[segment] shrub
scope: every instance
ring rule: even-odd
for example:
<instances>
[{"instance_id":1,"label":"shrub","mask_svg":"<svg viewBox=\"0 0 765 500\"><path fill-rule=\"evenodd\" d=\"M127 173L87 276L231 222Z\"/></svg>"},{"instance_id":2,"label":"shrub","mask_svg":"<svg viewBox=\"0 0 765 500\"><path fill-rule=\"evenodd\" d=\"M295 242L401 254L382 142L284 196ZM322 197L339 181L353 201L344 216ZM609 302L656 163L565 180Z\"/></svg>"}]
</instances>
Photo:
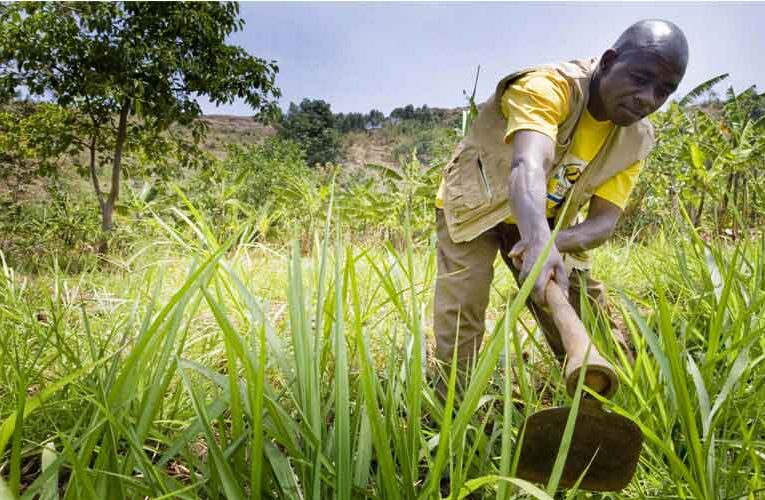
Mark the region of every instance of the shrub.
<instances>
[{"instance_id":1,"label":"shrub","mask_svg":"<svg viewBox=\"0 0 765 500\"><path fill-rule=\"evenodd\" d=\"M278 137L271 137L258 144L245 146L233 145L228 147L226 159L213 161L186 185L181 187L195 206L206 214L212 222L212 227L222 234L236 230L243 221L255 214L260 215L259 234L265 238L275 220L300 207L284 200L280 190L291 183L293 179L312 179L315 175L307 166L303 150L294 142Z\"/></svg>"},{"instance_id":2,"label":"shrub","mask_svg":"<svg viewBox=\"0 0 765 500\"><path fill-rule=\"evenodd\" d=\"M335 119L331 111L329 104L321 100L304 99L298 106L291 102L287 115L282 119L279 133L281 137L291 140L299 144L305 151L307 164L312 167L318 164L334 163L338 158L341 150L339 132L335 128Z\"/></svg>"}]
</instances>

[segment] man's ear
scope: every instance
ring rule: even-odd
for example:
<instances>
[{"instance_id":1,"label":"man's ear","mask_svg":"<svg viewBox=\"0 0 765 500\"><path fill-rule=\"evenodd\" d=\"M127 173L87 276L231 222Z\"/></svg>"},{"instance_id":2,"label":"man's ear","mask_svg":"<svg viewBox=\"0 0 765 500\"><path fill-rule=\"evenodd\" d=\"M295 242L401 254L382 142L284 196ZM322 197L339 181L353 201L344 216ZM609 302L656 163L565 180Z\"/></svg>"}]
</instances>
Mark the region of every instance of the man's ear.
<instances>
[{"instance_id":1,"label":"man's ear","mask_svg":"<svg viewBox=\"0 0 765 500\"><path fill-rule=\"evenodd\" d=\"M605 51L601 57L599 64L602 73L608 72L615 62L617 58L618 54L614 49L610 48Z\"/></svg>"}]
</instances>

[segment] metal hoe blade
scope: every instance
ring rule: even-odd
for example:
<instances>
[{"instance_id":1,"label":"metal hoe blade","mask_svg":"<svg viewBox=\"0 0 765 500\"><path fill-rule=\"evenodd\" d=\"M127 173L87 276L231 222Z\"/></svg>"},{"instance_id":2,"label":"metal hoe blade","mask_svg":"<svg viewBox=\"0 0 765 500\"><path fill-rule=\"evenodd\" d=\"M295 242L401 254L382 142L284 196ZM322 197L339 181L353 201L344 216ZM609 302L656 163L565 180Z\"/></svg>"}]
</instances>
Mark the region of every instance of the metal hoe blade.
<instances>
[{"instance_id":1,"label":"metal hoe blade","mask_svg":"<svg viewBox=\"0 0 765 500\"><path fill-rule=\"evenodd\" d=\"M587 472L579 486L582 490L601 491L619 491L629 483L634 474L642 446L642 434L638 426L628 418L604 411L598 402L582 401L571 443L559 486L572 487L586 470ZM517 471L518 477L534 482L545 483L549 480L562 439L570 407L561 407L540 411L527 418L524 439Z\"/></svg>"}]
</instances>

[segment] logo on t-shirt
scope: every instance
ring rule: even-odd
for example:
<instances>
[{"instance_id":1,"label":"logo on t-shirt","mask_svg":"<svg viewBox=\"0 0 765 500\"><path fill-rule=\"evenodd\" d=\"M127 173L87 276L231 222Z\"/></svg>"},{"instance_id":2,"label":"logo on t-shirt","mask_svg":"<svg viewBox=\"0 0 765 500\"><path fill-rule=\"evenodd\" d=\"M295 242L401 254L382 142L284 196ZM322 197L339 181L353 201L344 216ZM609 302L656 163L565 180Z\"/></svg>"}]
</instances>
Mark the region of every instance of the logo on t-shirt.
<instances>
[{"instance_id":1,"label":"logo on t-shirt","mask_svg":"<svg viewBox=\"0 0 765 500\"><path fill-rule=\"evenodd\" d=\"M548 211L557 209L564 202L569 191L580 177L584 168L586 167L587 162L569 153L564 158L560 166L548 183L547 196L547 207Z\"/></svg>"}]
</instances>

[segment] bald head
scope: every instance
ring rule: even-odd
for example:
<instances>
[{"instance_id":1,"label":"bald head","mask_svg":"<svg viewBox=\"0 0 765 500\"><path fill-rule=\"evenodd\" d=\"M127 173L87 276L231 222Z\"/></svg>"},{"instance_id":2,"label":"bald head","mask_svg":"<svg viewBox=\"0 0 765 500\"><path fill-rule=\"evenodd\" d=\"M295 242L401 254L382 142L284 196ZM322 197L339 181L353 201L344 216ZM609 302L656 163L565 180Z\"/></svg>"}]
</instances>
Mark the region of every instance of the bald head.
<instances>
[{"instance_id":1,"label":"bald head","mask_svg":"<svg viewBox=\"0 0 765 500\"><path fill-rule=\"evenodd\" d=\"M612 47L618 54L627 54L634 51L654 53L681 73L685 71L688 61L688 43L685 36L680 28L670 21L656 19L640 20L626 29Z\"/></svg>"},{"instance_id":2,"label":"bald head","mask_svg":"<svg viewBox=\"0 0 765 500\"><path fill-rule=\"evenodd\" d=\"M662 20L643 20L632 25L620 36L612 48L605 51L591 80L588 109L597 120L610 120L617 125L626 126L633 124L659 109L667 99L677 88L684 75L688 61L688 43L682 31L673 23Z\"/></svg>"}]
</instances>

